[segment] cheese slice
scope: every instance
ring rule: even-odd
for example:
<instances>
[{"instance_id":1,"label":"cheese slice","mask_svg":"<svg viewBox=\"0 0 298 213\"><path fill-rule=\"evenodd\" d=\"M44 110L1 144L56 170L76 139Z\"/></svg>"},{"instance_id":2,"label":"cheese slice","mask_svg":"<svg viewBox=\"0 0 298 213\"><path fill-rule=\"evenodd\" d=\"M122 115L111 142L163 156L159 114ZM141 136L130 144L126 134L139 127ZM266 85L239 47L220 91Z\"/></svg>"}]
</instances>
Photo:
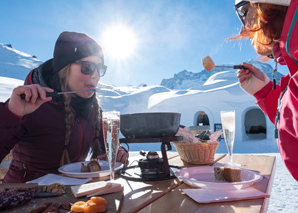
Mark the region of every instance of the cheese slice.
<instances>
[{"instance_id":1,"label":"cheese slice","mask_svg":"<svg viewBox=\"0 0 298 213\"><path fill-rule=\"evenodd\" d=\"M100 195L111 193L117 192L122 190L122 185L117 183L112 183L112 187L101 190L98 191L92 194L87 195L87 197L90 197Z\"/></svg>"},{"instance_id":2,"label":"cheese slice","mask_svg":"<svg viewBox=\"0 0 298 213\"><path fill-rule=\"evenodd\" d=\"M96 182L79 185L73 186L71 186L71 190L73 194L75 197L79 197L95 193L102 190L107 189L112 187L112 183L109 183L105 181L100 181Z\"/></svg>"}]
</instances>

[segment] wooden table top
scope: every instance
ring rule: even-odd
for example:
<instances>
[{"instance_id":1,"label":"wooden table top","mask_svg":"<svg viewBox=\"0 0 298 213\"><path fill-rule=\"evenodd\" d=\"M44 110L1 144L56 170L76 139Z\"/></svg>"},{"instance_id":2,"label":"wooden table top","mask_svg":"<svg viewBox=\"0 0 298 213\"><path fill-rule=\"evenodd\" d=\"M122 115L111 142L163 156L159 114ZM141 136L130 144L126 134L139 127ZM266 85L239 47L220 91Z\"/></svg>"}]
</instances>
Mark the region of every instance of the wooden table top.
<instances>
[{"instance_id":1,"label":"wooden table top","mask_svg":"<svg viewBox=\"0 0 298 213\"><path fill-rule=\"evenodd\" d=\"M143 182L126 180L122 178L118 178L114 181L122 184L123 190L119 192L101 196L107 199L108 203L107 206L108 212L145 212L156 212L160 213L165 212L239 212L266 212L269 204L269 198L224 202L205 204L199 204L183 193L182 189L191 188L191 187L183 183L177 178L159 181L149 181ZM253 170L259 173L263 176L263 179L250 187L252 187L266 193L271 194L272 184L274 177L276 162L274 156L239 154L233 154L234 161L241 164L241 168ZM9 210L3 211L4 212L27 212L41 205L45 202L69 202L73 203L80 200L85 201L89 199L85 197L75 198L72 194L69 187L67 188L66 194L58 197L48 198L39 198L33 199L26 205ZM186 163L182 161L176 152L166 152L169 159L169 164L184 167L200 166ZM228 162L228 157L225 157L214 165L217 165ZM221 156L221 154L216 154L215 158ZM60 209L60 212L69 212ZM91 181L98 181L98 179L94 179ZM136 157L140 159L141 157Z\"/></svg>"}]
</instances>

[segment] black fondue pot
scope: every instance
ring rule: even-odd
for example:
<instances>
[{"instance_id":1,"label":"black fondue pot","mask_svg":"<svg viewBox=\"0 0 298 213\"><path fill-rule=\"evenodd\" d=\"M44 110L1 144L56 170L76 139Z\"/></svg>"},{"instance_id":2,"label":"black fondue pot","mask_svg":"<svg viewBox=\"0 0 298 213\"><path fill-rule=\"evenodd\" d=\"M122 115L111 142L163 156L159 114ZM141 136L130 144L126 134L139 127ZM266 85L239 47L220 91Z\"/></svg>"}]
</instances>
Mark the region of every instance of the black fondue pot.
<instances>
[{"instance_id":1,"label":"black fondue pot","mask_svg":"<svg viewBox=\"0 0 298 213\"><path fill-rule=\"evenodd\" d=\"M124 114L120 115L120 130L123 136L127 138L152 138L169 137L173 137L178 132L179 128L181 115L180 113L166 112L150 112L148 113L142 113Z\"/></svg>"}]
</instances>

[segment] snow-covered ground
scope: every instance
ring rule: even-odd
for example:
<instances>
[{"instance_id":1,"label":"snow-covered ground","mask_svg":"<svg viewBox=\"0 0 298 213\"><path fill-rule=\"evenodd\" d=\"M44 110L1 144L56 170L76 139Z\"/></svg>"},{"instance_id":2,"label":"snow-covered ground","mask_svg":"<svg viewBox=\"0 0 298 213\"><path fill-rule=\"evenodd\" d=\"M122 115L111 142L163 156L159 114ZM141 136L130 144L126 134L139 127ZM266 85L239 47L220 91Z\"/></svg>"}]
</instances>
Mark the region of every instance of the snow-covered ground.
<instances>
[{"instance_id":1,"label":"snow-covered ground","mask_svg":"<svg viewBox=\"0 0 298 213\"><path fill-rule=\"evenodd\" d=\"M268 211L270 213L279 213L283 212L288 213L292 213L297 212L298 206L298 183L289 173L281 159L280 154L278 153L265 153L261 155L267 155L276 156L276 169L275 176L272 189Z\"/></svg>"}]
</instances>

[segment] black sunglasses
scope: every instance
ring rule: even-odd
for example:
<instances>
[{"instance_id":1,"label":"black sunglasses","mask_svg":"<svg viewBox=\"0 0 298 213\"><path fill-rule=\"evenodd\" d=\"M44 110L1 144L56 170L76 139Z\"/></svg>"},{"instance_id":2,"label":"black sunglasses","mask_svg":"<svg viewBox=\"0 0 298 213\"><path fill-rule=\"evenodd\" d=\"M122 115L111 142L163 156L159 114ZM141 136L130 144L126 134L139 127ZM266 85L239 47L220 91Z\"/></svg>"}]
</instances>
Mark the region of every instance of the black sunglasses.
<instances>
[{"instance_id":1,"label":"black sunglasses","mask_svg":"<svg viewBox=\"0 0 298 213\"><path fill-rule=\"evenodd\" d=\"M103 77L105 75L107 68L107 66L106 65L102 65L100 62L100 64L96 64L92 62L88 61L82 61L78 60L73 63L76 63L81 64L81 73L85 74L86 75L92 75L95 71L96 69L100 77Z\"/></svg>"},{"instance_id":2,"label":"black sunglasses","mask_svg":"<svg viewBox=\"0 0 298 213\"><path fill-rule=\"evenodd\" d=\"M246 4L250 2L248 1L242 1L240 2L234 6L236 13L238 16L238 17L242 23L243 25L244 27L245 25L247 12L249 11L244 12L246 13L241 12L240 7L244 6Z\"/></svg>"}]
</instances>

